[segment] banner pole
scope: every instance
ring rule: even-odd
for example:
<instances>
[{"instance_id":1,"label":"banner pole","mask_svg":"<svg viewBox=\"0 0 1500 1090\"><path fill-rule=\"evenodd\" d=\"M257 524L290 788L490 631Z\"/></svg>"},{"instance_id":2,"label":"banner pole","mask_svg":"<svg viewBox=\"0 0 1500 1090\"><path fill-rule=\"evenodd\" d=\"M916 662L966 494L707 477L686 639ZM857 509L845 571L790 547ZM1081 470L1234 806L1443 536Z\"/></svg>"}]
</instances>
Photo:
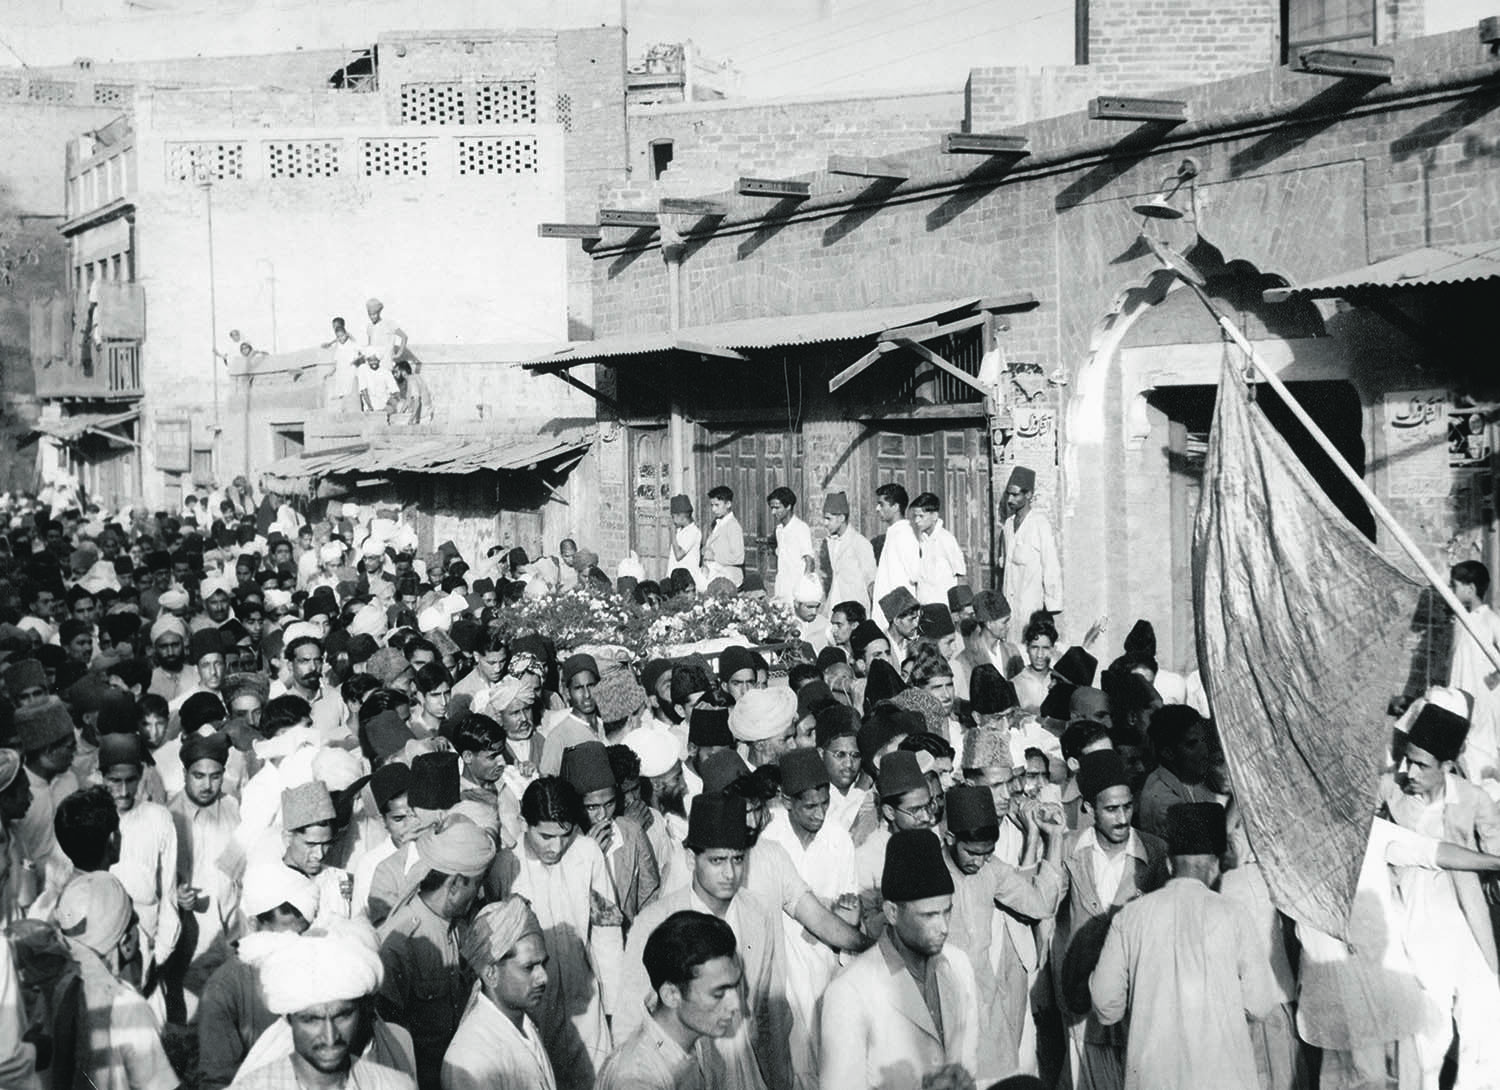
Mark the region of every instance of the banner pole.
<instances>
[{"instance_id":1,"label":"banner pole","mask_svg":"<svg viewBox=\"0 0 1500 1090\"><path fill-rule=\"evenodd\" d=\"M1226 335L1248 357L1256 372L1275 392L1343 476L1359 493L1375 516L1421 572L1496 670L1500 672L1500 653L1483 638L1443 577L1383 503L1296 399L1230 318L1221 311L1200 285L1174 268L1182 282L1193 291L1213 316Z\"/></svg>"}]
</instances>

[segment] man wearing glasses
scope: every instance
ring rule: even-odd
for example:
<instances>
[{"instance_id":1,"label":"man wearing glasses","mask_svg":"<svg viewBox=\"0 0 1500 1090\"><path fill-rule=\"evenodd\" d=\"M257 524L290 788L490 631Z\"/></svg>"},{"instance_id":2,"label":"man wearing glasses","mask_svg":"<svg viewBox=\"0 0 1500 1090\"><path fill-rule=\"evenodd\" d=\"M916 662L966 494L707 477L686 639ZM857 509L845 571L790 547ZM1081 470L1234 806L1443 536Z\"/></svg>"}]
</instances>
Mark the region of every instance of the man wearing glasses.
<instances>
[{"instance_id":1,"label":"man wearing glasses","mask_svg":"<svg viewBox=\"0 0 1500 1090\"><path fill-rule=\"evenodd\" d=\"M878 938L885 924L880 889L887 845L893 833L901 830L932 829L936 825L938 809L917 753L898 750L885 756L880 763L876 785L882 826L871 832L856 852L856 865L863 930L873 938Z\"/></svg>"}]
</instances>

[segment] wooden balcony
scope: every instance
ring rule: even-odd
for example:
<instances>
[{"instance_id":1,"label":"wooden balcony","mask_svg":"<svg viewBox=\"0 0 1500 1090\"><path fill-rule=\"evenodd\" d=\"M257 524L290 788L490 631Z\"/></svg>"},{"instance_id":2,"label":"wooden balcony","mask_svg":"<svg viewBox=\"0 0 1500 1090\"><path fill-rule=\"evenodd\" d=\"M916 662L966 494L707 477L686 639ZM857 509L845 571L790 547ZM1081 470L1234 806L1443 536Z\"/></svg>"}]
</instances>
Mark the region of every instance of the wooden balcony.
<instances>
[{"instance_id":1,"label":"wooden balcony","mask_svg":"<svg viewBox=\"0 0 1500 1090\"><path fill-rule=\"evenodd\" d=\"M47 366L35 366L36 395L41 398L131 399L143 395L140 356L140 343L136 341L107 341L94 349L92 368L58 363Z\"/></svg>"}]
</instances>

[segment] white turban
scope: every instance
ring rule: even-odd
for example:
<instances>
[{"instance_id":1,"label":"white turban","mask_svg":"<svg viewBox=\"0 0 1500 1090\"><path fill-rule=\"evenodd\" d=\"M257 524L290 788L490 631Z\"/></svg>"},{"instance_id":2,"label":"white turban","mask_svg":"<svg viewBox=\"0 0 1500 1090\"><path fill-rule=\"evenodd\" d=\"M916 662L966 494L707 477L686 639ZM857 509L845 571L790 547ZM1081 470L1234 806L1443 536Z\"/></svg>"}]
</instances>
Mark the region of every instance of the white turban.
<instances>
[{"instance_id":1,"label":"white turban","mask_svg":"<svg viewBox=\"0 0 1500 1090\"><path fill-rule=\"evenodd\" d=\"M352 520L358 520L361 515L361 509L359 503L349 502L345 502L342 506L342 517Z\"/></svg>"},{"instance_id":2,"label":"white turban","mask_svg":"<svg viewBox=\"0 0 1500 1090\"><path fill-rule=\"evenodd\" d=\"M205 602L214 594L220 592L232 597L232 587L228 578L221 575L217 575L204 580L200 585L200 598Z\"/></svg>"},{"instance_id":3,"label":"white turban","mask_svg":"<svg viewBox=\"0 0 1500 1090\"><path fill-rule=\"evenodd\" d=\"M254 917L289 903L309 922L316 918L319 901L319 890L316 882L279 861L249 867L244 874L240 906L247 917Z\"/></svg>"},{"instance_id":4,"label":"white turban","mask_svg":"<svg viewBox=\"0 0 1500 1090\"><path fill-rule=\"evenodd\" d=\"M103 590L108 589L119 591L120 585L112 561L100 560L91 567L79 584L91 593L96 594Z\"/></svg>"},{"instance_id":5,"label":"white turban","mask_svg":"<svg viewBox=\"0 0 1500 1090\"><path fill-rule=\"evenodd\" d=\"M173 587L159 596L158 602L161 609L168 612L186 609L189 604L189 597L185 591L177 587Z\"/></svg>"},{"instance_id":6,"label":"white turban","mask_svg":"<svg viewBox=\"0 0 1500 1090\"><path fill-rule=\"evenodd\" d=\"M439 608L445 611L450 617L464 613L470 608L466 597L455 589L438 603Z\"/></svg>"},{"instance_id":7,"label":"white turban","mask_svg":"<svg viewBox=\"0 0 1500 1090\"><path fill-rule=\"evenodd\" d=\"M343 558L344 548L341 542L331 541L324 544L319 551L319 560L325 564L338 564Z\"/></svg>"},{"instance_id":8,"label":"white turban","mask_svg":"<svg viewBox=\"0 0 1500 1090\"><path fill-rule=\"evenodd\" d=\"M383 557L385 553L385 545L383 541L379 540L373 536L366 539L361 548L361 555L365 557Z\"/></svg>"},{"instance_id":9,"label":"white turban","mask_svg":"<svg viewBox=\"0 0 1500 1090\"><path fill-rule=\"evenodd\" d=\"M640 762L640 776L648 778L665 775L682 759L682 745L670 729L659 727L641 727L625 737L624 744L636 754Z\"/></svg>"},{"instance_id":10,"label":"white turban","mask_svg":"<svg viewBox=\"0 0 1500 1090\"><path fill-rule=\"evenodd\" d=\"M506 712L522 693L524 684L521 679L507 675L495 684L476 693L470 707L498 721L501 713Z\"/></svg>"},{"instance_id":11,"label":"white turban","mask_svg":"<svg viewBox=\"0 0 1500 1090\"><path fill-rule=\"evenodd\" d=\"M292 597L291 592L275 588L264 591L264 603L267 609L274 611L284 611L292 606Z\"/></svg>"},{"instance_id":12,"label":"white turban","mask_svg":"<svg viewBox=\"0 0 1500 1090\"><path fill-rule=\"evenodd\" d=\"M817 604L822 602L824 597L824 589L818 576L811 574L804 574L794 589L794 602Z\"/></svg>"},{"instance_id":13,"label":"white turban","mask_svg":"<svg viewBox=\"0 0 1500 1090\"><path fill-rule=\"evenodd\" d=\"M188 635L186 625L177 617L164 613L156 619L150 630L150 639L153 644L162 636L168 633L174 633L185 641Z\"/></svg>"},{"instance_id":14,"label":"white turban","mask_svg":"<svg viewBox=\"0 0 1500 1090\"><path fill-rule=\"evenodd\" d=\"M366 634L377 638L384 635L387 629L387 611L376 602L370 602L361 607L355 614L348 627L348 631L351 636Z\"/></svg>"},{"instance_id":15,"label":"white turban","mask_svg":"<svg viewBox=\"0 0 1500 1090\"><path fill-rule=\"evenodd\" d=\"M295 640L307 637L322 641L323 637L317 626L305 621L298 621L288 626L284 633L283 647L289 647Z\"/></svg>"},{"instance_id":16,"label":"white turban","mask_svg":"<svg viewBox=\"0 0 1500 1090\"><path fill-rule=\"evenodd\" d=\"M447 630L450 623L448 614L435 606L429 606L421 611L418 615L417 620L418 629L424 634L439 630Z\"/></svg>"},{"instance_id":17,"label":"white turban","mask_svg":"<svg viewBox=\"0 0 1500 1090\"><path fill-rule=\"evenodd\" d=\"M323 782L330 792L344 791L367 773L362 758L353 751L339 747L325 746L318 751L313 762L314 777Z\"/></svg>"},{"instance_id":18,"label":"white turban","mask_svg":"<svg viewBox=\"0 0 1500 1090\"><path fill-rule=\"evenodd\" d=\"M617 578L634 578L638 581L644 581L646 577L645 569L638 556L635 552L631 551L626 558L620 561L617 570Z\"/></svg>"},{"instance_id":19,"label":"white turban","mask_svg":"<svg viewBox=\"0 0 1500 1090\"><path fill-rule=\"evenodd\" d=\"M790 688L779 686L765 689L751 689L738 699L728 715L730 731L738 741L749 743L780 737L796 720L797 698Z\"/></svg>"},{"instance_id":20,"label":"white turban","mask_svg":"<svg viewBox=\"0 0 1500 1090\"><path fill-rule=\"evenodd\" d=\"M336 923L330 922L325 932L305 932L295 941L277 949L262 960L259 971L263 997L269 1012L284 1015L328 1004L360 999L375 994L383 980L383 968L374 931L367 922L341 920Z\"/></svg>"},{"instance_id":21,"label":"white turban","mask_svg":"<svg viewBox=\"0 0 1500 1090\"><path fill-rule=\"evenodd\" d=\"M392 537L391 542L398 552L415 552L418 546L418 540L415 528L404 525L399 527L397 531Z\"/></svg>"}]
</instances>

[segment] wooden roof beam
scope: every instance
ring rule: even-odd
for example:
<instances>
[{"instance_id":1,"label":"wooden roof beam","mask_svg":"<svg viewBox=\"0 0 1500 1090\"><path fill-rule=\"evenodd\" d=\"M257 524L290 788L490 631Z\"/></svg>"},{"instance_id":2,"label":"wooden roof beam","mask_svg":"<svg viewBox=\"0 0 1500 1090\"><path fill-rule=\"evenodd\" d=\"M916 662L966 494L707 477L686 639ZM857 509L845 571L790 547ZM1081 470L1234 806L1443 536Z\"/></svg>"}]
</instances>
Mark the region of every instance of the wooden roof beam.
<instances>
[{"instance_id":1,"label":"wooden roof beam","mask_svg":"<svg viewBox=\"0 0 1500 1090\"><path fill-rule=\"evenodd\" d=\"M634 228L657 228L660 224L659 215L656 211L637 209L600 209L598 215L599 226Z\"/></svg>"},{"instance_id":2,"label":"wooden roof beam","mask_svg":"<svg viewBox=\"0 0 1500 1090\"><path fill-rule=\"evenodd\" d=\"M765 179L742 177L737 180L736 193L742 196L751 196L800 201L810 198L811 183L805 181Z\"/></svg>"},{"instance_id":3,"label":"wooden roof beam","mask_svg":"<svg viewBox=\"0 0 1500 1090\"><path fill-rule=\"evenodd\" d=\"M1088 115L1091 119L1142 122L1173 125L1185 123L1188 119L1186 101L1178 100L1115 96L1099 96L1089 101Z\"/></svg>"},{"instance_id":4,"label":"wooden roof beam","mask_svg":"<svg viewBox=\"0 0 1500 1090\"><path fill-rule=\"evenodd\" d=\"M690 215L706 218L722 218L728 214L728 206L724 201L711 199L679 198L663 197L659 203L659 214Z\"/></svg>"},{"instance_id":5,"label":"wooden roof beam","mask_svg":"<svg viewBox=\"0 0 1500 1090\"><path fill-rule=\"evenodd\" d=\"M582 239L586 242L597 242L603 237L599 224L555 223L538 223L538 236L544 238Z\"/></svg>"},{"instance_id":6,"label":"wooden roof beam","mask_svg":"<svg viewBox=\"0 0 1500 1090\"><path fill-rule=\"evenodd\" d=\"M1394 58L1389 55L1317 47L1301 50L1292 70L1313 74L1344 78L1353 78L1377 82L1390 82L1394 75Z\"/></svg>"},{"instance_id":7,"label":"wooden roof beam","mask_svg":"<svg viewBox=\"0 0 1500 1090\"><path fill-rule=\"evenodd\" d=\"M1011 157L1016 160L1030 155L1028 147L1029 141L1026 136L1003 134L947 133L942 138L941 150L943 154L966 154Z\"/></svg>"}]
</instances>

